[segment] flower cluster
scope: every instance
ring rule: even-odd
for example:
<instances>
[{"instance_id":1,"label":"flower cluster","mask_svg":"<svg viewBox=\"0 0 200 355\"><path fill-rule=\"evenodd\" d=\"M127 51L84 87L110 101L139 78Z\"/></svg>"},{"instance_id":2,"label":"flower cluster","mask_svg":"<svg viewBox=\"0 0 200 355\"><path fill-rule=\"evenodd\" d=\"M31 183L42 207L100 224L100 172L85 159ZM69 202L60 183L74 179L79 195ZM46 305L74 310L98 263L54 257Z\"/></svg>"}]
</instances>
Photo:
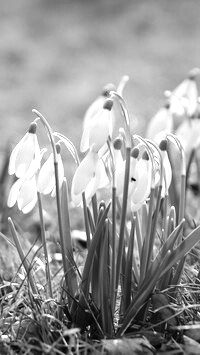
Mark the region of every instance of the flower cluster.
<instances>
[{"instance_id":1,"label":"flower cluster","mask_svg":"<svg viewBox=\"0 0 200 355\"><path fill-rule=\"evenodd\" d=\"M197 83L197 78L200 73L200 69L196 68L190 71L187 78L182 82L172 91L166 91L165 94L167 100L165 104L149 122L146 134L147 138L151 139L158 143L159 143L161 139L169 133L175 133L181 142L186 154L186 158L190 156L191 150L199 145L200 141L199 142L200 125L199 114L200 110Z\"/></svg>"},{"instance_id":2,"label":"flower cluster","mask_svg":"<svg viewBox=\"0 0 200 355\"><path fill-rule=\"evenodd\" d=\"M83 132L80 144L80 151L86 155L80 163L76 150L66 137L60 134L54 134L59 140L53 152L41 167L41 161L46 150L39 147L36 132L37 125L36 120L31 123L29 130L14 149L10 157L9 174L15 174L18 179L11 188L8 200L8 206L12 207L17 201L18 208L25 213L30 212L37 202L37 193L56 195L55 173L55 153L58 167L59 187L61 187L64 177L64 170L60 152L60 141L64 143L72 154L78 165L72 180L71 193L72 202L77 206L81 205L84 193L87 203L99 189L111 187L116 188L116 194L120 202L123 197L126 170L129 164L129 171L127 191L128 204L133 212L137 211L147 200L152 189L161 186L161 194L163 198L168 192L172 177L171 163L169 162L167 144L170 134L175 132L179 138L186 152L199 144L199 131L200 127L198 93L196 80L199 70L195 69L189 73L187 78L175 89L171 92L167 91L167 102L152 119L149 123L145 139L130 133L129 120L126 116L127 111L122 95L124 86L129 77L123 77L116 91L111 83L104 88L102 95L93 102L86 112L84 119ZM127 156L126 152L127 146L131 150ZM123 120L125 126L120 127ZM181 120L181 124L176 123Z\"/></svg>"},{"instance_id":3,"label":"flower cluster","mask_svg":"<svg viewBox=\"0 0 200 355\"><path fill-rule=\"evenodd\" d=\"M80 150L88 152L78 167L73 177L71 193L72 199L75 205L80 205L82 201L82 194L85 193L86 201L89 201L94 194L102 187L108 188L112 185L116 190L116 194L119 200L122 200L124 188L124 181L126 165L126 158L124 153L126 145L126 133L122 127L119 130L119 134L115 139L113 136L113 122L117 121L113 113L113 104L119 104L118 100L119 94L116 95L115 100L113 100L114 96L112 92L104 100L102 107L99 107L99 100L94 103L91 107L96 108L95 113L89 109L86 114L87 118L85 122L81 141ZM161 144L160 148L139 137L135 135L132 138L130 160L130 168L128 188L128 204L133 212L137 211L143 204L149 196L151 189L160 184L162 185L162 195L168 194L168 191L171 181L172 174L167 151L167 141L160 140ZM162 182L160 180L160 173L163 168ZM94 113L89 118L88 112Z\"/></svg>"},{"instance_id":4,"label":"flower cluster","mask_svg":"<svg viewBox=\"0 0 200 355\"><path fill-rule=\"evenodd\" d=\"M13 207L17 201L18 209L25 213L29 213L34 207L37 201L37 194L40 193L47 194L51 193L52 196L55 196L55 184L54 163L53 154L51 154L41 168L41 161L46 150L47 149L40 149L36 133L37 124L34 120L31 124L28 131L12 151L10 158L8 171L10 175L15 174L18 179L14 183L11 188L8 198L8 207ZM58 143L56 147L58 163L59 178L60 188L64 177L64 169L60 154L60 145Z\"/></svg>"}]
</instances>

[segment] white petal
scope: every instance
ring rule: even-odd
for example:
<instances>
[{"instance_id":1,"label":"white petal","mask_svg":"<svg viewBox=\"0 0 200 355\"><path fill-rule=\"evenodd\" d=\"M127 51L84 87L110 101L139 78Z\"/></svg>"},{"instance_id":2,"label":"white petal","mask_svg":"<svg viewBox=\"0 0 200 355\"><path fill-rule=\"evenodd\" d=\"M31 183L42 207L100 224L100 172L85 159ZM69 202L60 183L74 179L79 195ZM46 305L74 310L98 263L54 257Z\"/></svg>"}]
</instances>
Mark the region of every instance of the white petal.
<instances>
[{"instance_id":1,"label":"white petal","mask_svg":"<svg viewBox=\"0 0 200 355\"><path fill-rule=\"evenodd\" d=\"M82 201L82 193L75 195L72 190L71 194L72 202L73 202L76 207L77 205L77 207L81 205Z\"/></svg>"},{"instance_id":2,"label":"white petal","mask_svg":"<svg viewBox=\"0 0 200 355\"><path fill-rule=\"evenodd\" d=\"M157 135L162 131L167 132L172 132L173 130L173 118L171 113L168 108L162 107L157 113L150 121L147 129L146 136L149 140L150 139L154 140Z\"/></svg>"},{"instance_id":3,"label":"white petal","mask_svg":"<svg viewBox=\"0 0 200 355\"><path fill-rule=\"evenodd\" d=\"M25 175L25 174L29 168L31 163L34 158L35 154L35 134L31 133L28 133L27 137L24 141L20 148L16 157L15 166L15 173L17 177L21 177Z\"/></svg>"},{"instance_id":4,"label":"white petal","mask_svg":"<svg viewBox=\"0 0 200 355\"><path fill-rule=\"evenodd\" d=\"M31 202L28 204L23 208L22 207L22 212L25 214L29 213L35 206L37 202L37 195L35 195Z\"/></svg>"},{"instance_id":5,"label":"white petal","mask_svg":"<svg viewBox=\"0 0 200 355\"><path fill-rule=\"evenodd\" d=\"M138 163L137 165L136 174L136 186L133 193L131 198L133 203L138 204L143 203L148 196L150 192L151 180L151 174L150 161L145 160L141 159Z\"/></svg>"},{"instance_id":6,"label":"white petal","mask_svg":"<svg viewBox=\"0 0 200 355\"><path fill-rule=\"evenodd\" d=\"M92 148L94 152L98 152L103 146L106 143L110 133L110 126L111 122L110 117L110 111L106 109L102 109L92 118L90 127L89 128L89 147Z\"/></svg>"},{"instance_id":7,"label":"white petal","mask_svg":"<svg viewBox=\"0 0 200 355\"><path fill-rule=\"evenodd\" d=\"M183 122L179 127L176 132L177 137L180 139L182 145L185 150L186 154L190 152L192 148L196 145L196 143L199 138L200 134L200 120L198 119L191 119L193 120L188 120Z\"/></svg>"},{"instance_id":8,"label":"white petal","mask_svg":"<svg viewBox=\"0 0 200 355\"><path fill-rule=\"evenodd\" d=\"M8 173L11 175L15 173L15 170L16 158L18 154L21 149L21 147L26 139L27 139L28 133L29 132L27 132L17 145L16 145L11 154L9 162Z\"/></svg>"},{"instance_id":9,"label":"white petal","mask_svg":"<svg viewBox=\"0 0 200 355\"><path fill-rule=\"evenodd\" d=\"M15 204L18 198L20 190L24 180L22 179L18 179L12 186L10 190L7 203L8 207L13 207Z\"/></svg>"},{"instance_id":10,"label":"white petal","mask_svg":"<svg viewBox=\"0 0 200 355\"><path fill-rule=\"evenodd\" d=\"M98 161L99 158L97 153L89 151L85 158L82 161L78 167L74 175L72 182L72 195L78 195L82 193L86 188L88 184L93 177L95 173L96 165Z\"/></svg>"},{"instance_id":11,"label":"white petal","mask_svg":"<svg viewBox=\"0 0 200 355\"><path fill-rule=\"evenodd\" d=\"M173 104L172 111L175 111L175 109L178 109L178 99L176 103L177 106L175 108L175 101L173 98L173 96L177 97L179 100L180 104L182 104L186 111L189 116L191 116L195 113L197 109L198 91L196 81L193 79L186 78L172 93L172 102ZM174 100L174 104L173 101L173 99Z\"/></svg>"},{"instance_id":12,"label":"white petal","mask_svg":"<svg viewBox=\"0 0 200 355\"><path fill-rule=\"evenodd\" d=\"M35 175L33 178L29 180L25 180L20 190L20 192L17 200L18 206L19 209L22 210L34 200L35 200L35 196L37 196L37 189Z\"/></svg>"},{"instance_id":13,"label":"white petal","mask_svg":"<svg viewBox=\"0 0 200 355\"><path fill-rule=\"evenodd\" d=\"M40 170L38 178L38 190L39 192L44 194L48 194L52 191L54 186L55 186L55 175L54 164L53 153L51 153L49 157L43 165Z\"/></svg>"},{"instance_id":14,"label":"white petal","mask_svg":"<svg viewBox=\"0 0 200 355\"><path fill-rule=\"evenodd\" d=\"M97 185L99 187L97 187L98 189L106 187L109 183L109 181L108 177L106 173L105 166L102 160L100 159L99 159L96 166L95 176Z\"/></svg>"},{"instance_id":15,"label":"white petal","mask_svg":"<svg viewBox=\"0 0 200 355\"><path fill-rule=\"evenodd\" d=\"M83 132L80 145L80 151L83 152L87 151L89 148L89 129L93 116L102 108L105 101L105 97L101 96L95 100L89 107L86 112L84 117Z\"/></svg>"}]
</instances>

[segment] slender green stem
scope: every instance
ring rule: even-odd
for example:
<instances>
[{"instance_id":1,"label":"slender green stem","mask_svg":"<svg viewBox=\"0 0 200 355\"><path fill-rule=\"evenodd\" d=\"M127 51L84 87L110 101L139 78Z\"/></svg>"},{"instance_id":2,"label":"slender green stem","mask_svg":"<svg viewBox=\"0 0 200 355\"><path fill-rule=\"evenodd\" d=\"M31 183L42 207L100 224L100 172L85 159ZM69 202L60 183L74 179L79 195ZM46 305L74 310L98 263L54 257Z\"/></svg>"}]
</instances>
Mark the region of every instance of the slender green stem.
<instances>
[{"instance_id":1,"label":"slender green stem","mask_svg":"<svg viewBox=\"0 0 200 355\"><path fill-rule=\"evenodd\" d=\"M85 227L87 242L87 247L89 250L90 244L90 231L89 222L87 209L87 205L85 196L85 192L83 192L82 195L83 206L84 218Z\"/></svg>"},{"instance_id":2,"label":"slender green stem","mask_svg":"<svg viewBox=\"0 0 200 355\"><path fill-rule=\"evenodd\" d=\"M122 211L120 226L119 239L118 251L116 269L116 291L118 288L121 270L122 258L124 243L124 235L126 219L126 215L128 198L129 179L130 169L130 153L131 149L129 148L130 147L126 148L126 161L125 168L124 187L123 192Z\"/></svg>"},{"instance_id":3,"label":"slender green stem","mask_svg":"<svg viewBox=\"0 0 200 355\"><path fill-rule=\"evenodd\" d=\"M59 233L60 237L61 251L63 264L64 274L66 285L67 285L68 281L67 272L68 274L68 269L67 265L68 265L66 257L66 248L64 235L62 226L62 222L61 203L60 193L59 184L58 163L55 160L54 163L55 172L56 188L56 197L57 207L58 221Z\"/></svg>"},{"instance_id":4,"label":"slender green stem","mask_svg":"<svg viewBox=\"0 0 200 355\"><path fill-rule=\"evenodd\" d=\"M184 218L185 214L185 207L186 191L186 178L185 174L182 174L181 177L181 182L180 195L179 212L178 223Z\"/></svg>"},{"instance_id":5,"label":"slender green stem","mask_svg":"<svg viewBox=\"0 0 200 355\"><path fill-rule=\"evenodd\" d=\"M139 257L141 257L142 246L143 240L142 235L140 222L138 212L139 211L135 212L134 211L135 222L136 220L135 224L136 222L136 231L137 243L138 247Z\"/></svg>"},{"instance_id":6,"label":"slender green stem","mask_svg":"<svg viewBox=\"0 0 200 355\"><path fill-rule=\"evenodd\" d=\"M65 279L66 285L67 283L67 274L68 270L67 267L67 263L65 251L65 243L62 225L61 205L61 201L59 185L59 184L58 161L55 141L54 140L53 132L48 122L40 112L34 109L31 111L36 114L41 120L48 131L50 140L52 147L54 159L55 182L56 188L56 200L57 208L58 222L60 241L61 245L61 249L63 265Z\"/></svg>"},{"instance_id":7,"label":"slender green stem","mask_svg":"<svg viewBox=\"0 0 200 355\"><path fill-rule=\"evenodd\" d=\"M154 189L151 189L149 206L149 210L147 226L147 234L145 237L143 245L142 250L140 261L140 285L141 285L146 275L146 272L148 268L149 259L148 261L149 248L151 247L150 243L151 229L152 224L152 220L154 205Z\"/></svg>"},{"instance_id":8,"label":"slender green stem","mask_svg":"<svg viewBox=\"0 0 200 355\"><path fill-rule=\"evenodd\" d=\"M190 154L189 159L186 170L186 188L188 184L188 180L189 176L192 163L195 157L195 152L196 152L195 148L193 148Z\"/></svg>"},{"instance_id":9,"label":"slender green stem","mask_svg":"<svg viewBox=\"0 0 200 355\"><path fill-rule=\"evenodd\" d=\"M116 284L116 189L114 186L112 189L112 240L112 254L111 273L111 295L110 297L111 301L111 305L112 317L114 317L115 305Z\"/></svg>"},{"instance_id":10,"label":"slender green stem","mask_svg":"<svg viewBox=\"0 0 200 355\"><path fill-rule=\"evenodd\" d=\"M43 213L42 206L41 195L39 191L37 193L38 200L38 204L40 220L41 234L43 246L45 262L45 269L47 285L47 296L53 298L53 295L51 281L50 267L48 258L48 254L46 240L45 231L45 227Z\"/></svg>"},{"instance_id":11,"label":"slender green stem","mask_svg":"<svg viewBox=\"0 0 200 355\"><path fill-rule=\"evenodd\" d=\"M95 193L94 195L91 200L92 200L93 215L95 224L96 224L98 215L98 210L97 201L97 197Z\"/></svg>"}]
</instances>

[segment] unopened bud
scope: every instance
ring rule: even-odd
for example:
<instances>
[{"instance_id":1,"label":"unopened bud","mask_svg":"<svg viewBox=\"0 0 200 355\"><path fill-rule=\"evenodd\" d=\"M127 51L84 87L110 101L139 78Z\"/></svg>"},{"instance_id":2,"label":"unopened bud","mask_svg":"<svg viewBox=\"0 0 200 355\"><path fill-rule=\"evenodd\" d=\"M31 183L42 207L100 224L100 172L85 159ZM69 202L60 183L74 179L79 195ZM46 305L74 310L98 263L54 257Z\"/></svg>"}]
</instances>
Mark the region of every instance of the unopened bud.
<instances>
[{"instance_id":1,"label":"unopened bud","mask_svg":"<svg viewBox=\"0 0 200 355\"><path fill-rule=\"evenodd\" d=\"M131 151L131 157L135 158L136 159L137 159L139 155L139 151L140 152L138 147L134 147Z\"/></svg>"},{"instance_id":2,"label":"unopened bud","mask_svg":"<svg viewBox=\"0 0 200 355\"><path fill-rule=\"evenodd\" d=\"M123 140L121 137L117 137L114 141L113 143L114 149L119 150L120 150L122 146Z\"/></svg>"},{"instance_id":3,"label":"unopened bud","mask_svg":"<svg viewBox=\"0 0 200 355\"><path fill-rule=\"evenodd\" d=\"M144 160L147 160L148 162L149 158L149 155L146 150L145 150L142 156L143 161Z\"/></svg>"},{"instance_id":4,"label":"unopened bud","mask_svg":"<svg viewBox=\"0 0 200 355\"><path fill-rule=\"evenodd\" d=\"M162 151L166 151L167 149L167 139L164 139L160 142L159 147Z\"/></svg>"},{"instance_id":5,"label":"unopened bud","mask_svg":"<svg viewBox=\"0 0 200 355\"><path fill-rule=\"evenodd\" d=\"M34 134L36 133L37 125L37 123L36 122L32 122L30 125L28 132Z\"/></svg>"},{"instance_id":6,"label":"unopened bud","mask_svg":"<svg viewBox=\"0 0 200 355\"><path fill-rule=\"evenodd\" d=\"M111 99L107 99L104 104L103 107L103 108L108 110L111 111L113 104L113 100Z\"/></svg>"}]
</instances>

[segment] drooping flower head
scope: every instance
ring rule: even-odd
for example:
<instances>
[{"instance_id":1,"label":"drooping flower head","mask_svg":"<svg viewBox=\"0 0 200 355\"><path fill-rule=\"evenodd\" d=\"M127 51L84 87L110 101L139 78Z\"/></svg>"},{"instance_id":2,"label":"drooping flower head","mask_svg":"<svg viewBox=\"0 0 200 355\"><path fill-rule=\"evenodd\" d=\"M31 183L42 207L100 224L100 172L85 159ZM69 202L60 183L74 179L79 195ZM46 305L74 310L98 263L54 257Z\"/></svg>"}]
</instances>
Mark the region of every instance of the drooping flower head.
<instances>
[{"instance_id":1,"label":"drooping flower head","mask_svg":"<svg viewBox=\"0 0 200 355\"><path fill-rule=\"evenodd\" d=\"M167 102L164 107L161 108L157 113L150 121L147 128L146 137L151 140L155 141L156 143L160 141L159 136L165 134L174 132L173 131L173 118L172 114L170 110L170 106L169 102Z\"/></svg>"},{"instance_id":2,"label":"drooping flower head","mask_svg":"<svg viewBox=\"0 0 200 355\"><path fill-rule=\"evenodd\" d=\"M96 193L97 189L104 187L108 183L108 179L105 170L104 164L98 154L92 150L87 153L87 154L78 167L75 173L72 181L71 194L72 200L76 206L81 205L82 199L82 193L85 192L86 199L89 199Z\"/></svg>"},{"instance_id":3,"label":"drooping flower head","mask_svg":"<svg viewBox=\"0 0 200 355\"><path fill-rule=\"evenodd\" d=\"M198 103L198 92L196 80L197 75L199 75L200 71L198 68L194 68L189 72L188 77L173 90L169 96L170 96L170 109L173 115L174 114L180 116L186 115L190 117L191 117L196 114Z\"/></svg>"},{"instance_id":4,"label":"drooping flower head","mask_svg":"<svg viewBox=\"0 0 200 355\"><path fill-rule=\"evenodd\" d=\"M150 158L149 160L149 155L146 150L145 150L135 167L135 177L133 181L134 184L131 193L130 197L131 201L131 207L132 211L137 211L142 205L148 197L150 193L152 178L152 166Z\"/></svg>"},{"instance_id":5,"label":"drooping flower head","mask_svg":"<svg viewBox=\"0 0 200 355\"><path fill-rule=\"evenodd\" d=\"M178 128L175 133L178 138L180 141L184 149L187 159L188 159L191 153L192 149L196 148L200 143L200 120L199 118L195 118L191 120L185 120Z\"/></svg>"},{"instance_id":6,"label":"drooping flower head","mask_svg":"<svg viewBox=\"0 0 200 355\"><path fill-rule=\"evenodd\" d=\"M18 179L12 186L9 193L7 204L10 208L14 206L17 201L18 209L20 210L25 214L30 212L34 207L37 201L37 187L36 178L34 174L30 179L23 178L23 177Z\"/></svg>"},{"instance_id":7,"label":"drooping flower head","mask_svg":"<svg viewBox=\"0 0 200 355\"><path fill-rule=\"evenodd\" d=\"M36 134L36 130L37 126L36 122L32 122L27 133L25 135L15 147L12 152L10 158L8 172L10 175L14 174L19 178L23 177L28 171L30 169L36 170L39 168L40 164L40 150Z\"/></svg>"},{"instance_id":8,"label":"drooping flower head","mask_svg":"<svg viewBox=\"0 0 200 355\"><path fill-rule=\"evenodd\" d=\"M19 210L20 210L25 214L30 212L34 207L37 201L37 187L38 167L36 170L36 166L32 163L26 174L17 180L12 186L10 190L7 202L7 206L11 208L12 207L17 203ZM43 148L40 152L39 164L42 159L43 156L47 148Z\"/></svg>"},{"instance_id":9,"label":"drooping flower head","mask_svg":"<svg viewBox=\"0 0 200 355\"><path fill-rule=\"evenodd\" d=\"M46 195L51 193L51 197L55 197L56 193L55 176L54 159L53 154L52 152L49 157L40 169L38 177L38 191ZM64 169L62 159L60 153L61 148L59 143L57 143L56 146L57 155L58 163L58 170L59 184L59 188L61 188L63 182L64 176Z\"/></svg>"},{"instance_id":10,"label":"drooping flower head","mask_svg":"<svg viewBox=\"0 0 200 355\"><path fill-rule=\"evenodd\" d=\"M103 107L94 115L90 121L89 125L85 127L82 138L81 143L82 141L82 147L84 147L84 151L91 149L95 152L98 152L104 145L107 141L109 135L112 135L112 127L111 114L111 110L113 106L113 100L109 99L107 99L104 103Z\"/></svg>"},{"instance_id":11,"label":"drooping flower head","mask_svg":"<svg viewBox=\"0 0 200 355\"><path fill-rule=\"evenodd\" d=\"M109 96L111 91L115 89L115 86L112 84L107 84L103 89L101 94L88 108L85 114L84 119L83 128L83 132L80 145L80 151L83 152L87 151L89 148L89 141L88 130L90 126L91 121L93 117L94 116L101 110L106 100Z\"/></svg>"}]
</instances>

